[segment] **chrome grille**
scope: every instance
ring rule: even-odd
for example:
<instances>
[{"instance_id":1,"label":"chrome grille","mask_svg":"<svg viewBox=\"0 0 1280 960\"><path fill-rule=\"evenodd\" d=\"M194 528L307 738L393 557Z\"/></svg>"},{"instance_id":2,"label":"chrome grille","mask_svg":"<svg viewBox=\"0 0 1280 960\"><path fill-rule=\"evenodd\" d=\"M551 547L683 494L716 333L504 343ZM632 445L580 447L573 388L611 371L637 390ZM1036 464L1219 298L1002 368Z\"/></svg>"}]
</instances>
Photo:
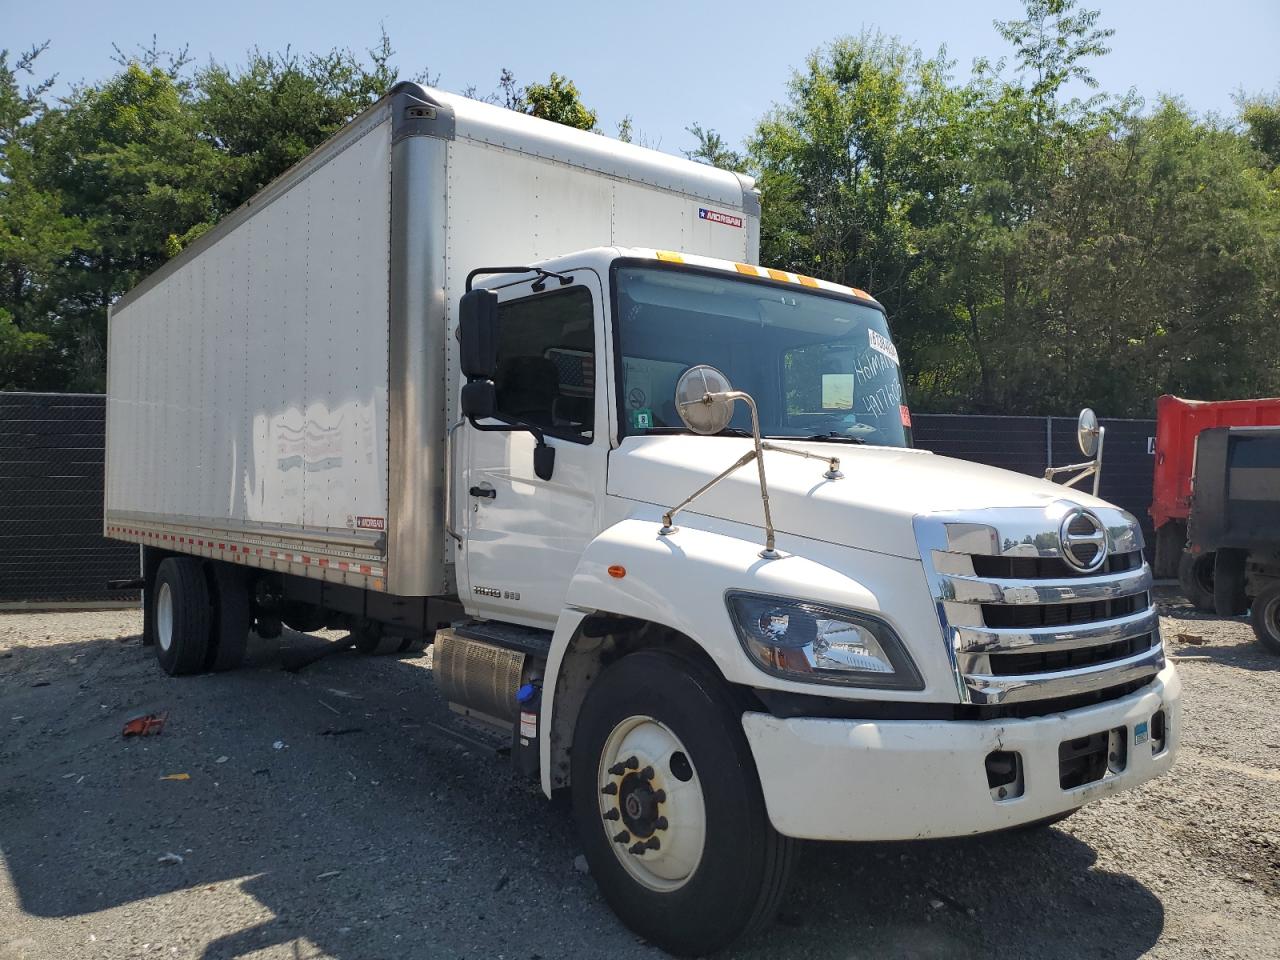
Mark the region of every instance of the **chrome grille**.
<instances>
[{"instance_id":1,"label":"chrome grille","mask_svg":"<svg viewBox=\"0 0 1280 960\"><path fill-rule=\"evenodd\" d=\"M1106 560L1093 572L1083 573L1064 558L1060 529L1070 531L1072 521L1063 521L1079 507L1063 500L1041 508L1008 509L918 517L916 532L962 701L977 704L1029 702L1129 686L1153 677L1165 663L1157 616L1151 601L1151 573L1142 556L1142 536L1134 518L1114 507L1093 511L1105 532Z\"/></svg>"}]
</instances>

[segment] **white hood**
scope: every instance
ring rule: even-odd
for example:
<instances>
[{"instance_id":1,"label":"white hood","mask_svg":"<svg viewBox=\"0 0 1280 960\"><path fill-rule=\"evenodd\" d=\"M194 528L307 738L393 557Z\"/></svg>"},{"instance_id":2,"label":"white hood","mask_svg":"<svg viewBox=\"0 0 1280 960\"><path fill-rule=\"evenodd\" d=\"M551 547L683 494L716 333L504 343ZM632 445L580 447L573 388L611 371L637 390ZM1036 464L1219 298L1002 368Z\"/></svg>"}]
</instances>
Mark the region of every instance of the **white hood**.
<instances>
[{"instance_id":1,"label":"white hood","mask_svg":"<svg viewBox=\"0 0 1280 960\"><path fill-rule=\"evenodd\" d=\"M1105 503L1087 494L1026 475L910 449L794 441L768 441L841 459L842 480L824 480L825 464L767 450L764 455L774 527L781 532L907 558L919 557L912 524L915 515L999 507L1045 506L1058 499L1096 508ZM627 438L609 459L608 494L668 508L676 505L752 448L749 438L672 435ZM762 509L755 463L743 467L699 498L685 511L762 527Z\"/></svg>"}]
</instances>

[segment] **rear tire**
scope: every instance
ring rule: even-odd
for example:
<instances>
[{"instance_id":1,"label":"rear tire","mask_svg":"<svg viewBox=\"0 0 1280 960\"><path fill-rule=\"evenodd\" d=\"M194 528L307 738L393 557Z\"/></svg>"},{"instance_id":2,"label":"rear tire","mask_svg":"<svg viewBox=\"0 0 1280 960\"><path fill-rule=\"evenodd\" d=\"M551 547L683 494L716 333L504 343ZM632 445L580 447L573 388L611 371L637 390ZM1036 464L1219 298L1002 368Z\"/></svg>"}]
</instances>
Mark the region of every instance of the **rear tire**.
<instances>
[{"instance_id":1,"label":"rear tire","mask_svg":"<svg viewBox=\"0 0 1280 960\"><path fill-rule=\"evenodd\" d=\"M775 832L769 820L753 760L741 726L741 712L721 679L703 665L663 652L648 650L631 654L609 666L589 689L576 724L571 758L574 819L588 864L605 899L626 926L653 943L677 955L698 956L713 953L769 924L786 890L794 858L795 842ZM659 842L634 853L633 845Z\"/></svg>"},{"instance_id":2,"label":"rear tire","mask_svg":"<svg viewBox=\"0 0 1280 960\"><path fill-rule=\"evenodd\" d=\"M245 570L222 563L213 563L212 578L216 602L214 609L215 621L211 634L211 642L206 661L206 668L218 673L238 668L243 662L253 621L249 591L249 578Z\"/></svg>"},{"instance_id":3,"label":"rear tire","mask_svg":"<svg viewBox=\"0 0 1280 960\"><path fill-rule=\"evenodd\" d=\"M1238 616L1249 611L1249 601L1245 591L1245 578L1247 551L1233 548L1225 548L1217 551L1215 557L1213 578L1214 610L1219 616Z\"/></svg>"},{"instance_id":4,"label":"rear tire","mask_svg":"<svg viewBox=\"0 0 1280 960\"><path fill-rule=\"evenodd\" d=\"M399 652L403 638L396 636L390 636L385 633L382 624L375 621L363 621L355 627L352 631L356 649L362 654L374 656L381 656Z\"/></svg>"},{"instance_id":5,"label":"rear tire","mask_svg":"<svg viewBox=\"0 0 1280 960\"><path fill-rule=\"evenodd\" d=\"M1251 611L1251 624L1258 640L1271 654L1280 655L1280 582L1275 582L1263 589L1258 596L1254 598Z\"/></svg>"},{"instance_id":6,"label":"rear tire","mask_svg":"<svg viewBox=\"0 0 1280 960\"><path fill-rule=\"evenodd\" d=\"M153 617L156 637L155 649L160 666L169 674L175 676L199 673L205 669L213 620L213 614L209 588L202 561L188 557L169 557L160 564L155 581Z\"/></svg>"},{"instance_id":7,"label":"rear tire","mask_svg":"<svg viewBox=\"0 0 1280 960\"><path fill-rule=\"evenodd\" d=\"M1214 576L1215 554L1211 552L1197 554L1193 554L1184 550L1179 561L1178 577L1184 596L1199 611L1211 613L1215 612L1214 597Z\"/></svg>"}]
</instances>

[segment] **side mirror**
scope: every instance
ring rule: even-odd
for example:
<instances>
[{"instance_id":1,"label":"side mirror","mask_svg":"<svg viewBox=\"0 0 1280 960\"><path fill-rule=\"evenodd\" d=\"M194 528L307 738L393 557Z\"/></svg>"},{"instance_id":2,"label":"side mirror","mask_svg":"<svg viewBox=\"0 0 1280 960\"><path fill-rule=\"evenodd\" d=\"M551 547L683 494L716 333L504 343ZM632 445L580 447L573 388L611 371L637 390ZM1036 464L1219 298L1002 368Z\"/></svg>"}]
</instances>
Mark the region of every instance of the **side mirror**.
<instances>
[{"instance_id":1,"label":"side mirror","mask_svg":"<svg viewBox=\"0 0 1280 960\"><path fill-rule=\"evenodd\" d=\"M1094 457L1098 449L1100 428L1097 416L1091 408L1083 408L1079 414L1077 435L1078 443L1082 453L1087 457Z\"/></svg>"},{"instance_id":2,"label":"side mirror","mask_svg":"<svg viewBox=\"0 0 1280 960\"><path fill-rule=\"evenodd\" d=\"M496 409L496 388L494 382L488 379L472 380L464 385L461 392L461 409L462 415L473 422L493 417Z\"/></svg>"},{"instance_id":3,"label":"side mirror","mask_svg":"<svg viewBox=\"0 0 1280 960\"><path fill-rule=\"evenodd\" d=\"M727 396L733 389L726 375L710 365L696 365L685 371L677 381L674 400L677 413L688 429L698 435L713 435L725 429L732 417L735 400Z\"/></svg>"},{"instance_id":4,"label":"side mirror","mask_svg":"<svg viewBox=\"0 0 1280 960\"><path fill-rule=\"evenodd\" d=\"M463 375L469 380L492 381L496 374L497 354L497 328L498 298L496 292L477 288L460 297L459 314L460 364Z\"/></svg>"}]
</instances>

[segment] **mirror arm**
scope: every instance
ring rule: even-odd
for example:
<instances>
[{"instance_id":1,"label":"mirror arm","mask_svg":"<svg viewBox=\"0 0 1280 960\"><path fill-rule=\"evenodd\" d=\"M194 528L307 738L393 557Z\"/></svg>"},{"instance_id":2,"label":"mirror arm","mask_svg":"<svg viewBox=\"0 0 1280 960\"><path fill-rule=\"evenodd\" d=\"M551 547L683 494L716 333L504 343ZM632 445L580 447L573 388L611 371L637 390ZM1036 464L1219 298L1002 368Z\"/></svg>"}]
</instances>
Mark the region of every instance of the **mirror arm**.
<instances>
[{"instance_id":1,"label":"mirror arm","mask_svg":"<svg viewBox=\"0 0 1280 960\"><path fill-rule=\"evenodd\" d=\"M808 459L820 460L828 464L828 469L823 475L824 479L835 480L845 477L840 468L841 463L839 458L834 456L825 456L802 450L781 447L763 440L760 447L764 450L791 455Z\"/></svg>"},{"instance_id":2,"label":"mirror arm","mask_svg":"<svg viewBox=\"0 0 1280 960\"><path fill-rule=\"evenodd\" d=\"M1105 439L1105 426L1098 429L1098 444L1094 459L1082 463L1046 468L1042 479L1052 480L1060 474L1079 471L1076 475L1062 484L1066 487L1071 487L1088 477L1093 476L1093 496L1099 496L1104 443Z\"/></svg>"},{"instance_id":3,"label":"mirror arm","mask_svg":"<svg viewBox=\"0 0 1280 960\"><path fill-rule=\"evenodd\" d=\"M707 491L734 472L749 463L758 456L753 449L745 454L725 470L699 488L678 505L668 510L663 516L663 526L659 531L659 536L667 536L677 531L673 524L675 515Z\"/></svg>"},{"instance_id":4,"label":"mirror arm","mask_svg":"<svg viewBox=\"0 0 1280 960\"><path fill-rule=\"evenodd\" d=\"M512 423L486 424L479 423L473 418L466 418L473 428L482 432L527 432L533 435L536 441L534 453L534 471L538 478L548 482L551 478L554 470L555 448L547 444L543 428L520 421Z\"/></svg>"},{"instance_id":5,"label":"mirror arm","mask_svg":"<svg viewBox=\"0 0 1280 960\"><path fill-rule=\"evenodd\" d=\"M736 470L755 459L757 466L766 538L765 546L759 555L764 559L775 559L780 557L775 548L775 532L772 522L770 504L763 455L763 447L756 403L749 393L741 391L725 391L714 393L707 392L700 400L690 402L709 404L719 401L733 401L741 400L748 405L751 413L753 449L743 456L726 470L703 486L681 504L663 515L664 526L659 530L659 535L665 536L675 531L672 522L674 515L707 490Z\"/></svg>"}]
</instances>

